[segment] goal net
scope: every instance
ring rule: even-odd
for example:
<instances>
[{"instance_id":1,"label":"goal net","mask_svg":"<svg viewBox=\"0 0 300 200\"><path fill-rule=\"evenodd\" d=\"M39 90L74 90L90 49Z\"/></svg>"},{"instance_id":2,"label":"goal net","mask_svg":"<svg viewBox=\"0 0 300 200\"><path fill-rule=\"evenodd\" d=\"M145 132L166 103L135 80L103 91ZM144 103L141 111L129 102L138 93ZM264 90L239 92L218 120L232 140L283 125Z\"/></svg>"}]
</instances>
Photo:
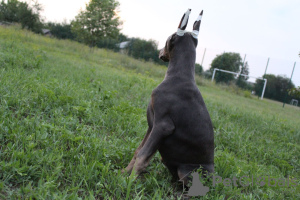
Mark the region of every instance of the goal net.
<instances>
[{"instance_id":1,"label":"goal net","mask_svg":"<svg viewBox=\"0 0 300 200\"><path fill-rule=\"evenodd\" d=\"M215 67L213 73L212 77L212 81L214 80L215 74L218 71L226 73L235 74L235 75L247 77L252 78L259 79L264 81L264 84L261 96L260 100L261 99L263 99L266 86L267 82L267 79L265 79L261 77L255 77L247 75L234 72L220 69L216 68Z\"/></svg>"}]
</instances>

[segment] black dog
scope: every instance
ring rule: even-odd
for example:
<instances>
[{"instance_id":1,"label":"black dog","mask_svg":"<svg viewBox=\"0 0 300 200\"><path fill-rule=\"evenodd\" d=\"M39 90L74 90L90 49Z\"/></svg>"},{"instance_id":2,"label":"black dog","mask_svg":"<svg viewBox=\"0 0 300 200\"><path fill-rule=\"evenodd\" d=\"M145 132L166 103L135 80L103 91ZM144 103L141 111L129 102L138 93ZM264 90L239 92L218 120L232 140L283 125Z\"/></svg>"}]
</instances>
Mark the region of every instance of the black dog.
<instances>
[{"instance_id":1,"label":"black dog","mask_svg":"<svg viewBox=\"0 0 300 200\"><path fill-rule=\"evenodd\" d=\"M187 185L188 176L192 171L201 167L209 173L214 172L214 136L213 129L210 117L202 97L194 79L195 73L195 66L197 39L203 10L193 25L193 32L185 32L189 14L191 10L189 9L183 16L178 27L178 31L169 37L164 48L160 52L160 57L164 62L169 62L168 69L164 80L157 88L153 90L150 103L147 110L148 130L143 140L137 149L130 163L125 170L130 173L134 171L137 175L144 171L154 153L159 149L163 162L172 174L174 178L183 180Z\"/></svg>"}]
</instances>

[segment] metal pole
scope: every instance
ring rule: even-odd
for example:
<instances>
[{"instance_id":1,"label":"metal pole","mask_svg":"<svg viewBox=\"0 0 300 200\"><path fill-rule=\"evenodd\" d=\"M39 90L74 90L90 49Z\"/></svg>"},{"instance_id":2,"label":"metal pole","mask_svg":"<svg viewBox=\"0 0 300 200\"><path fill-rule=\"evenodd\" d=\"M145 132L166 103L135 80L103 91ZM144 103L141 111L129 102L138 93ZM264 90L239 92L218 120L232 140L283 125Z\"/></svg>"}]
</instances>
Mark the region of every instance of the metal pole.
<instances>
[{"instance_id":1,"label":"metal pole","mask_svg":"<svg viewBox=\"0 0 300 200\"><path fill-rule=\"evenodd\" d=\"M245 62L246 54L245 54L242 67L241 68L240 75L244 67Z\"/></svg>"},{"instance_id":2,"label":"metal pole","mask_svg":"<svg viewBox=\"0 0 300 200\"><path fill-rule=\"evenodd\" d=\"M237 80L239 81L240 79L240 75L243 71L244 66L246 57L246 54L245 54L242 65L240 71L237 76Z\"/></svg>"},{"instance_id":3,"label":"metal pole","mask_svg":"<svg viewBox=\"0 0 300 200\"><path fill-rule=\"evenodd\" d=\"M295 61L294 64L291 76L289 83L291 83L291 81L294 71L296 63ZM287 91L283 102L283 108L284 108L287 95Z\"/></svg>"},{"instance_id":4,"label":"metal pole","mask_svg":"<svg viewBox=\"0 0 300 200\"><path fill-rule=\"evenodd\" d=\"M221 58L221 63L220 70L222 67L223 63L223 59L225 52L226 51L224 51Z\"/></svg>"},{"instance_id":5,"label":"metal pole","mask_svg":"<svg viewBox=\"0 0 300 200\"><path fill-rule=\"evenodd\" d=\"M265 82L264 85L261 97L261 101L263 99L264 95L267 82L267 79L264 79Z\"/></svg>"},{"instance_id":6,"label":"metal pole","mask_svg":"<svg viewBox=\"0 0 300 200\"><path fill-rule=\"evenodd\" d=\"M270 57L269 59L268 57L267 65L266 66L264 75L266 75L267 70L269 62Z\"/></svg>"},{"instance_id":7,"label":"metal pole","mask_svg":"<svg viewBox=\"0 0 300 200\"><path fill-rule=\"evenodd\" d=\"M217 70L219 69L215 68L213 73L212 80L213 82L215 74L216 70Z\"/></svg>"},{"instance_id":8,"label":"metal pole","mask_svg":"<svg viewBox=\"0 0 300 200\"><path fill-rule=\"evenodd\" d=\"M269 57L267 63L264 74L262 77L265 77L267 70L269 62L269 58L270 59ZM264 91L264 88L262 94L261 100L262 99Z\"/></svg>"},{"instance_id":9,"label":"metal pole","mask_svg":"<svg viewBox=\"0 0 300 200\"><path fill-rule=\"evenodd\" d=\"M203 68L203 63L206 51L206 48L205 48L202 60L201 65Z\"/></svg>"}]
</instances>

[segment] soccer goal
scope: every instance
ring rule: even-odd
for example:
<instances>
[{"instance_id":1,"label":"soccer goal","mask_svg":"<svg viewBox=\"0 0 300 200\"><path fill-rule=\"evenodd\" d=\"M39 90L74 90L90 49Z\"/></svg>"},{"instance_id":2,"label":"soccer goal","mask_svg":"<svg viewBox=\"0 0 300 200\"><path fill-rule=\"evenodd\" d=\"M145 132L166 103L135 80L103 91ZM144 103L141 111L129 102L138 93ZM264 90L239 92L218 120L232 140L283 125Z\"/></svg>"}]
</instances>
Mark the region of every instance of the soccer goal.
<instances>
[{"instance_id":1,"label":"soccer goal","mask_svg":"<svg viewBox=\"0 0 300 200\"><path fill-rule=\"evenodd\" d=\"M266 79L259 77L255 77L247 75L234 72L220 69L216 68L215 67L213 73L212 78L212 82L214 79L216 71L218 71L228 73L237 75L246 77L259 79L264 81L264 84L262 94L260 99L263 99L266 86L267 82L267 79Z\"/></svg>"}]
</instances>

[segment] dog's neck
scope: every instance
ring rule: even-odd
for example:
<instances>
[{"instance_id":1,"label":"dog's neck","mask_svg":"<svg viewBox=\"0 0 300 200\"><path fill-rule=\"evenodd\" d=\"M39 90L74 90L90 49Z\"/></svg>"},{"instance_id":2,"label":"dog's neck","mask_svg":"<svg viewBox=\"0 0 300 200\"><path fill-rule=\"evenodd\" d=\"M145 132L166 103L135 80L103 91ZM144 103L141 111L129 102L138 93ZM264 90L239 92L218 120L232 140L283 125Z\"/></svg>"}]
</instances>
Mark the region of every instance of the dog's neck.
<instances>
[{"instance_id":1,"label":"dog's neck","mask_svg":"<svg viewBox=\"0 0 300 200\"><path fill-rule=\"evenodd\" d=\"M171 58L170 59L167 72L166 71L165 79L171 78L174 77L178 77L189 80L194 81L195 77L195 64L196 54L195 50L186 51L179 49L175 49Z\"/></svg>"}]
</instances>

